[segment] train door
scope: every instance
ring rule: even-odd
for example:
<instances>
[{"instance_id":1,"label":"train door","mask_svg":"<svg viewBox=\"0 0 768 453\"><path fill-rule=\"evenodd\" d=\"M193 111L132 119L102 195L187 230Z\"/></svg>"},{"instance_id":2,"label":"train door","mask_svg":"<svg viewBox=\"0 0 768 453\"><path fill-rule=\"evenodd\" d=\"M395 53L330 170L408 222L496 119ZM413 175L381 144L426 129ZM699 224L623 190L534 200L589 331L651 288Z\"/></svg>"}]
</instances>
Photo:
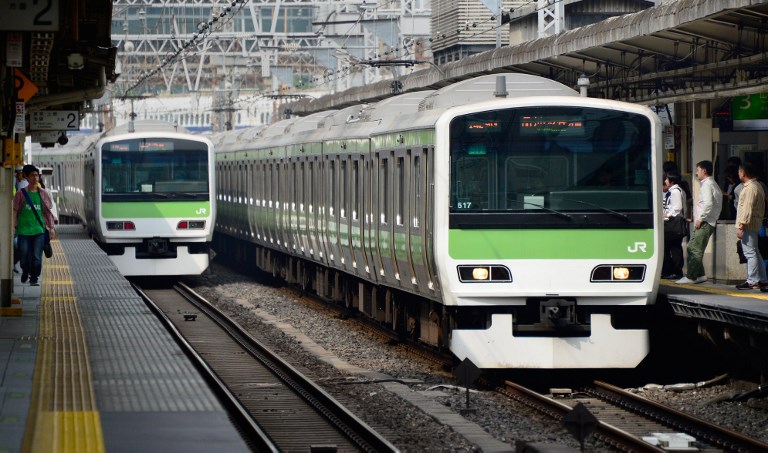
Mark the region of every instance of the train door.
<instances>
[{"instance_id":1,"label":"train door","mask_svg":"<svg viewBox=\"0 0 768 453\"><path fill-rule=\"evenodd\" d=\"M361 179L363 177L364 161L363 155L359 154L354 154L350 161L350 172L349 185L347 189L349 196L349 212L350 240L349 244L352 262L350 266L355 274L365 277L368 277L365 272L365 266L366 262L363 244L363 223L361 220L364 214L363 205L363 200L366 195Z\"/></svg>"},{"instance_id":2,"label":"train door","mask_svg":"<svg viewBox=\"0 0 768 453\"><path fill-rule=\"evenodd\" d=\"M412 189L410 195L410 235L409 248L412 259L413 269L416 280L416 289L421 294L431 296L435 295L434 286L429 284L435 280L429 262L430 251L428 248L430 243L428 219L430 218L428 201L429 161L431 149L426 148L413 149L410 157L412 170L410 180Z\"/></svg>"},{"instance_id":3,"label":"train door","mask_svg":"<svg viewBox=\"0 0 768 453\"><path fill-rule=\"evenodd\" d=\"M297 188L297 236L298 246L297 254L305 258L309 258L309 235L307 217L307 192L306 187L308 183L306 170L307 168L307 157L301 156L298 163L298 174L297 176L299 185Z\"/></svg>"},{"instance_id":4,"label":"train door","mask_svg":"<svg viewBox=\"0 0 768 453\"><path fill-rule=\"evenodd\" d=\"M396 266L394 258L393 243L394 232L393 225L393 183L392 170L394 157L392 152L387 150L376 152L375 166L373 169L376 182L374 200L375 249L374 254L378 260L378 279L393 285L397 284L396 276Z\"/></svg>"},{"instance_id":5,"label":"train door","mask_svg":"<svg viewBox=\"0 0 768 453\"><path fill-rule=\"evenodd\" d=\"M322 198L318 189L319 182L322 178L319 170L321 166L317 155L309 158L307 162L307 169L305 189L306 193L305 199L307 206L307 217L308 243L309 250L308 254L310 258L318 262L323 262L323 256L321 256L322 246L320 231L320 224L319 220L321 203Z\"/></svg>"},{"instance_id":6,"label":"train door","mask_svg":"<svg viewBox=\"0 0 768 453\"><path fill-rule=\"evenodd\" d=\"M277 192L276 225L277 245L287 251L288 247L288 242L287 225L289 213L288 209L290 202L288 185L292 182L289 177L289 163L285 160L281 161L277 159L275 167L277 170L276 180Z\"/></svg>"},{"instance_id":7,"label":"train door","mask_svg":"<svg viewBox=\"0 0 768 453\"><path fill-rule=\"evenodd\" d=\"M248 168L246 176L247 178L247 201L248 227L248 240L253 241L256 235L256 212L255 208L256 190L256 165L251 161L246 161L246 167Z\"/></svg>"},{"instance_id":8,"label":"train door","mask_svg":"<svg viewBox=\"0 0 768 453\"><path fill-rule=\"evenodd\" d=\"M412 290L416 281L411 256L411 230L412 222L410 196L412 191L411 180L412 163L410 150L404 149L395 150L393 165L393 250L395 261L396 278L405 289Z\"/></svg>"},{"instance_id":9,"label":"train door","mask_svg":"<svg viewBox=\"0 0 768 453\"><path fill-rule=\"evenodd\" d=\"M237 223L239 230L239 237L247 239L248 237L248 226L246 189L247 183L247 165L241 161L237 163L237 180L238 184L236 212L237 218Z\"/></svg>"},{"instance_id":10,"label":"train door","mask_svg":"<svg viewBox=\"0 0 768 453\"><path fill-rule=\"evenodd\" d=\"M284 208L286 215L284 221L284 227L285 246L290 254L296 253L298 248L297 241L297 193L299 181L297 180L298 164L295 157L289 157L289 161L285 164L286 173L285 178L287 183L285 188L286 198L286 204ZM294 153L289 152L289 155Z\"/></svg>"},{"instance_id":11,"label":"train door","mask_svg":"<svg viewBox=\"0 0 768 453\"><path fill-rule=\"evenodd\" d=\"M267 214L269 195L269 187L268 164L260 159L259 159L257 164L258 182L257 180L258 190L258 197L256 201L257 231L257 239L261 244L268 244Z\"/></svg>"},{"instance_id":12,"label":"train door","mask_svg":"<svg viewBox=\"0 0 768 453\"><path fill-rule=\"evenodd\" d=\"M351 159L351 155L342 155L339 159L339 174L338 178L339 188L338 192L339 210L339 244L340 258L337 262L337 267L354 272L352 265L351 230L351 200L353 197L350 185Z\"/></svg>"},{"instance_id":13,"label":"train door","mask_svg":"<svg viewBox=\"0 0 768 453\"><path fill-rule=\"evenodd\" d=\"M338 172L340 158L338 154L334 154L325 157L326 174L327 178L326 194L328 194L326 216L326 250L328 254L328 262L330 266L340 268L341 258L339 243L339 193Z\"/></svg>"},{"instance_id":14,"label":"train door","mask_svg":"<svg viewBox=\"0 0 768 453\"><path fill-rule=\"evenodd\" d=\"M267 164L267 203L265 215L265 223L266 233L265 244L271 248L275 248L277 239L276 232L276 207L277 203L276 176L277 172L275 168L276 164L271 158Z\"/></svg>"},{"instance_id":15,"label":"train door","mask_svg":"<svg viewBox=\"0 0 768 453\"><path fill-rule=\"evenodd\" d=\"M364 261L363 269L367 277L375 282L379 274L380 264L378 257L376 241L376 233L377 223L374 218L374 212L376 212L376 198L374 197L375 189L377 183L374 176L375 161L372 158L370 153L366 153L363 159L362 175L363 186L361 216L363 220L362 233L362 241Z\"/></svg>"}]
</instances>

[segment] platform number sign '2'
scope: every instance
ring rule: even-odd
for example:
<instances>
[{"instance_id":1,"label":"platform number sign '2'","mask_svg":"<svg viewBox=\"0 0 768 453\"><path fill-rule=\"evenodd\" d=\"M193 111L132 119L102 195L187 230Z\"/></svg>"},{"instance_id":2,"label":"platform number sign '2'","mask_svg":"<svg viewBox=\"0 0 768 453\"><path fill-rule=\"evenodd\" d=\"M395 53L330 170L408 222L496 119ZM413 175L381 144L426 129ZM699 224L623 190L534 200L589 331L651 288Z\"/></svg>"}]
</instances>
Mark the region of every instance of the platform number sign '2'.
<instances>
[{"instance_id":1,"label":"platform number sign '2'","mask_svg":"<svg viewBox=\"0 0 768 453\"><path fill-rule=\"evenodd\" d=\"M0 2L0 30L19 31L59 31L59 12L60 0L5 0Z\"/></svg>"},{"instance_id":2,"label":"platform number sign '2'","mask_svg":"<svg viewBox=\"0 0 768 453\"><path fill-rule=\"evenodd\" d=\"M30 129L37 131L51 131L74 130L79 130L79 111L34 111L30 113Z\"/></svg>"}]
</instances>

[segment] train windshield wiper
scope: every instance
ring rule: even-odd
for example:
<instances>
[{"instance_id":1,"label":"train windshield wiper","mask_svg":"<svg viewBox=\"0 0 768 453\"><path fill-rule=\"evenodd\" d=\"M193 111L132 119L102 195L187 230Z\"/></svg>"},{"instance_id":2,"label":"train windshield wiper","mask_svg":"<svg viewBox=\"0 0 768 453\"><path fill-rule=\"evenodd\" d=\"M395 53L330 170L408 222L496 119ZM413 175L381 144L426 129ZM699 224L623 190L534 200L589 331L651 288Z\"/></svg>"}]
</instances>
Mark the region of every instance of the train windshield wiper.
<instances>
[{"instance_id":1,"label":"train windshield wiper","mask_svg":"<svg viewBox=\"0 0 768 453\"><path fill-rule=\"evenodd\" d=\"M542 210L567 219L573 221L573 216L544 206L539 204L524 201L512 200L508 200L508 201L523 205L523 207L528 206L532 206L538 209Z\"/></svg>"},{"instance_id":2,"label":"train windshield wiper","mask_svg":"<svg viewBox=\"0 0 768 453\"><path fill-rule=\"evenodd\" d=\"M631 223L630 219L627 215L622 213L599 205L594 203L579 200L571 199L562 199L562 201L571 202L597 208L605 212L609 213L626 221Z\"/></svg>"}]
</instances>

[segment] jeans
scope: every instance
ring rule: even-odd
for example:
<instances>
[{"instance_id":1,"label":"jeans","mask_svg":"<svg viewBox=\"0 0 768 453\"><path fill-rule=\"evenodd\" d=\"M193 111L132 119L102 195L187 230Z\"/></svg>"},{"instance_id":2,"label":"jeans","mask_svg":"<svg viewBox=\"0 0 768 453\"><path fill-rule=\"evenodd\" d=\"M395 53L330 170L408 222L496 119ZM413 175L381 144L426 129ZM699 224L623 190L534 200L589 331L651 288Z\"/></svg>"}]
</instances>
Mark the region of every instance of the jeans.
<instances>
[{"instance_id":1,"label":"jeans","mask_svg":"<svg viewBox=\"0 0 768 453\"><path fill-rule=\"evenodd\" d=\"M703 255L710 237L714 233L714 228L708 222L702 222L699 229L693 229L691 238L687 245L688 259L688 266L686 275L689 279L694 280L705 275L703 264Z\"/></svg>"},{"instance_id":2,"label":"jeans","mask_svg":"<svg viewBox=\"0 0 768 453\"><path fill-rule=\"evenodd\" d=\"M23 235L18 235L18 250L22 272L28 274L31 280L37 280L42 271L42 258L44 243L44 233L29 236Z\"/></svg>"},{"instance_id":3,"label":"jeans","mask_svg":"<svg viewBox=\"0 0 768 453\"><path fill-rule=\"evenodd\" d=\"M751 284L762 283L766 283L767 278L765 264L758 247L758 232L744 230L741 241L744 255L747 259L747 277L746 281Z\"/></svg>"}]
</instances>

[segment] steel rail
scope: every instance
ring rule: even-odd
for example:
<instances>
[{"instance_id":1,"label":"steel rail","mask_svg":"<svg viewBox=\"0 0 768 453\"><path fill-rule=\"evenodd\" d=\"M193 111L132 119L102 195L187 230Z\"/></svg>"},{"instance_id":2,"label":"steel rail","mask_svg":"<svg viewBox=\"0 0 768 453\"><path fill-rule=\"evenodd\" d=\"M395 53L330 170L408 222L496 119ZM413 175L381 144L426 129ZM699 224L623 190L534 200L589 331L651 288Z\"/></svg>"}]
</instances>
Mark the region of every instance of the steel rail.
<instances>
[{"instance_id":1,"label":"steel rail","mask_svg":"<svg viewBox=\"0 0 768 453\"><path fill-rule=\"evenodd\" d=\"M584 391L631 411L651 418L700 439L727 450L741 452L768 451L768 443L752 438L701 419L692 415L675 409L626 391L622 389L601 381L593 381L597 388Z\"/></svg>"},{"instance_id":2,"label":"steel rail","mask_svg":"<svg viewBox=\"0 0 768 453\"><path fill-rule=\"evenodd\" d=\"M343 406L324 390L252 336L193 290L183 283L179 283L175 288L188 300L212 319L224 329L239 343L255 357L269 367L275 375L280 377L286 385L292 388L309 404L322 414L363 451L380 452L392 452L399 451L396 447L354 414Z\"/></svg>"}]
</instances>

